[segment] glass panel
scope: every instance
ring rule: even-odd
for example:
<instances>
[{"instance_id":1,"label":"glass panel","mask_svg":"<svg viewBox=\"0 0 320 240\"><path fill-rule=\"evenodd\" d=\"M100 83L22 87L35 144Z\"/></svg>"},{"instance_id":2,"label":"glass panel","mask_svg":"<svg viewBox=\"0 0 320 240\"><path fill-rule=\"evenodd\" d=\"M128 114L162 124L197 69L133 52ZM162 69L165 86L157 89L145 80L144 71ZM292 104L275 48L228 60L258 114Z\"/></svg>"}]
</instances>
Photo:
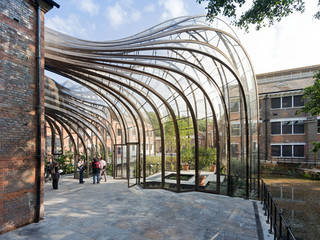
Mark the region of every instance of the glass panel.
<instances>
[{"instance_id":1,"label":"glass panel","mask_svg":"<svg viewBox=\"0 0 320 240\"><path fill-rule=\"evenodd\" d=\"M281 108L281 98L271 98L271 108L274 109Z\"/></svg>"},{"instance_id":2,"label":"glass panel","mask_svg":"<svg viewBox=\"0 0 320 240\"><path fill-rule=\"evenodd\" d=\"M175 133L174 124L170 117L165 120L164 126L165 130L165 174L164 178L165 184L165 188L173 190L177 190L177 179L175 178L177 173L177 168L176 147L176 137Z\"/></svg>"},{"instance_id":3,"label":"glass panel","mask_svg":"<svg viewBox=\"0 0 320 240\"><path fill-rule=\"evenodd\" d=\"M282 108L287 108L292 107L292 96L288 96L286 97L282 97Z\"/></svg>"},{"instance_id":4,"label":"glass panel","mask_svg":"<svg viewBox=\"0 0 320 240\"><path fill-rule=\"evenodd\" d=\"M292 157L292 145L282 145L282 156L285 157Z\"/></svg>"},{"instance_id":5,"label":"glass panel","mask_svg":"<svg viewBox=\"0 0 320 240\"><path fill-rule=\"evenodd\" d=\"M281 145L271 145L271 156L276 157L280 157L281 155Z\"/></svg>"},{"instance_id":6,"label":"glass panel","mask_svg":"<svg viewBox=\"0 0 320 240\"><path fill-rule=\"evenodd\" d=\"M231 124L231 135L234 136L240 136L240 124Z\"/></svg>"},{"instance_id":7,"label":"glass panel","mask_svg":"<svg viewBox=\"0 0 320 240\"><path fill-rule=\"evenodd\" d=\"M294 145L294 157L304 157L304 145Z\"/></svg>"},{"instance_id":8,"label":"glass panel","mask_svg":"<svg viewBox=\"0 0 320 240\"><path fill-rule=\"evenodd\" d=\"M239 144L235 143L232 143L231 146L231 156L235 158L238 158L240 153L239 150Z\"/></svg>"},{"instance_id":9,"label":"glass panel","mask_svg":"<svg viewBox=\"0 0 320 240\"><path fill-rule=\"evenodd\" d=\"M126 171L127 173L126 164L126 157L127 159L126 150L126 146L124 145L115 145L115 177L120 178L126 178Z\"/></svg>"},{"instance_id":10,"label":"glass panel","mask_svg":"<svg viewBox=\"0 0 320 240\"><path fill-rule=\"evenodd\" d=\"M304 101L302 97L304 96L302 95L297 95L295 96L294 97L294 107L297 107L304 106Z\"/></svg>"},{"instance_id":11,"label":"glass panel","mask_svg":"<svg viewBox=\"0 0 320 240\"><path fill-rule=\"evenodd\" d=\"M271 134L281 134L281 122L271 122Z\"/></svg>"},{"instance_id":12,"label":"glass panel","mask_svg":"<svg viewBox=\"0 0 320 240\"><path fill-rule=\"evenodd\" d=\"M292 122L290 121L286 121L282 122L282 134L292 134Z\"/></svg>"},{"instance_id":13,"label":"glass panel","mask_svg":"<svg viewBox=\"0 0 320 240\"><path fill-rule=\"evenodd\" d=\"M320 133L320 119L318 119L317 122L317 132Z\"/></svg>"},{"instance_id":14,"label":"glass panel","mask_svg":"<svg viewBox=\"0 0 320 240\"><path fill-rule=\"evenodd\" d=\"M129 169L128 167L129 174L128 172L129 177L128 181L129 186L131 186L137 184L138 170L138 155L139 157L138 148L138 144L128 144L127 147L128 152L129 156Z\"/></svg>"},{"instance_id":15,"label":"glass panel","mask_svg":"<svg viewBox=\"0 0 320 240\"><path fill-rule=\"evenodd\" d=\"M239 112L240 110L240 106L239 102L230 102L230 112Z\"/></svg>"},{"instance_id":16,"label":"glass panel","mask_svg":"<svg viewBox=\"0 0 320 240\"><path fill-rule=\"evenodd\" d=\"M304 122L302 121L295 121L294 124L294 133L297 134L303 134L304 132Z\"/></svg>"}]
</instances>

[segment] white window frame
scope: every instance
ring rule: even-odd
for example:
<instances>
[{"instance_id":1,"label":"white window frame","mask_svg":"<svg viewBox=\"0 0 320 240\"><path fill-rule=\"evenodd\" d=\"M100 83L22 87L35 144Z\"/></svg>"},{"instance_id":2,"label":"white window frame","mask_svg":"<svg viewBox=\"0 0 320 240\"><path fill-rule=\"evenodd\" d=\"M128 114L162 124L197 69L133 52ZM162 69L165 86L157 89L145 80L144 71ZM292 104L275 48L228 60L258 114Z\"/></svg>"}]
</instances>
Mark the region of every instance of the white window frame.
<instances>
[{"instance_id":1,"label":"white window frame","mask_svg":"<svg viewBox=\"0 0 320 240\"><path fill-rule=\"evenodd\" d=\"M299 108L304 107L302 106L294 106L294 96L300 96L303 94L297 94L295 95L284 96L278 97L272 97L275 98L280 98L280 108L272 108L271 103L270 104L271 107L269 108L272 110L284 109ZM292 106L290 107L283 107L283 98L286 97L291 97L291 102Z\"/></svg>"},{"instance_id":2,"label":"white window frame","mask_svg":"<svg viewBox=\"0 0 320 240\"><path fill-rule=\"evenodd\" d=\"M230 136L233 137L237 137L241 136L241 126L240 122L231 122L230 129ZM232 125L239 125L239 135L232 135Z\"/></svg>"},{"instance_id":3,"label":"white window frame","mask_svg":"<svg viewBox=\"0 0 320 240\"><path fill-rule=\"evenodd\" d=\"M281 123L280 126L281 133L279 134L273 134L271 133L272 136L287 135L305 135L305 131L304 133L294 133L294 122L297 121L304 121L308 118L304 117L299 117L301 118L286 118L272 119L271 118L270 123L275 122L279 122ZM282 127L282 122L292 122L291 134L289 133L283 134ZM270 130L271 128L271 123L270 125Z\"/></svg>"},{"instance_id":4,"label":"white window frame","mask_svg":"<svg viewBox=\"0 0 320 240\"><path fill-rule=\"evenodd\" d=\"M276 158L291 158L304 159L305 157L305 150L304 153L304 157L298 157L294 156L294 146L304 145L305 147L306 143L273 143L269 145L273 146L275 145L279 145L281 146L280 151L280 156L272 156L271 154L271 157ZM282 146L284 146L285 145L289 145L293 146L292 149L291 157L289 156L283 156L282 150Z\"/></svg>"}]
</instances>

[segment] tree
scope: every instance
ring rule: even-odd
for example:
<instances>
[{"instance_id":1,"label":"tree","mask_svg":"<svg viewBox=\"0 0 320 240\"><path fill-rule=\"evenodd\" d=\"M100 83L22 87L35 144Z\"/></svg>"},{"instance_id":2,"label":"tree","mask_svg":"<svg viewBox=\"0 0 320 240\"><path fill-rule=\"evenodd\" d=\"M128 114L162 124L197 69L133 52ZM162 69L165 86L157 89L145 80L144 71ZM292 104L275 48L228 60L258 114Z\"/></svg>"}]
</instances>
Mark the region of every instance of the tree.
<instances>
[{"instance_id":1,"label":"tree","mask_svg":"<svg viewBox=\"0 0 320 240\"><path fill-rule=\"evenodd\" d=\"M246 30L248 30L250 24L256 25L256 29L258 30L262 27L274 25L274 22L279 22L284 17L286 17L294 12L298 12L303 13L305 9L305 4L304 0L254 0L250 8L240 13L240 17L237 11L238 9L245 6L243 5L249 1L247 0L195 0L199 3L208 2L207 8L207 16L208 20L212 21L217 15L221 14L232 19L232 23L237 26ZM320 10L318 10L314 16L316 19L320 19ZM318 4L320 7L320 0Z\"/></svg>"},{"instance_id":2,"label":"tree","mask_svg":"<svg viewBox=\"0 0 320 240\"><path fill-rule=\"evenodd\" d=\"M306 99L305 105L304 106L301 110L300 112L310 113L313 117L314 116L320 115L320 71L319 71L315 73L314 77L315 81L313 85L304 89L304 99ZM314 144L313 152L318 152L320 148L320 142L316 142L312 143Z\"/></svg>"}]
</instances>

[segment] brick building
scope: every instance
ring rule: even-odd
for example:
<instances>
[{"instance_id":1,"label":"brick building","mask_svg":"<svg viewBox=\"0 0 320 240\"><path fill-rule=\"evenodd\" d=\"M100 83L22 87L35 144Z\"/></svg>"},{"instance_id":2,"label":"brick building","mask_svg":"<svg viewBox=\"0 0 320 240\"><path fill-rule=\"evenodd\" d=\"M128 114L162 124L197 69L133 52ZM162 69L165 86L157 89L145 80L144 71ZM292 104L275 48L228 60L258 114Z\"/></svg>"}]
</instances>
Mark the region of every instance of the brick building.
<instances>
[{"instance_id":1,"label":"brick building","mask_svg":"<svg viewBox=\"0 0 320 240\"><path fill-rule=\"evenodd\" d=\"M304 104L302 97L304 88L312 85L314 81L313 76L316 71L320 70L320 65L314 65L305 67L285 70L261 74L256 75L258 84L260 103L260 157L261 160L270 160L279 162L314 163L319 161L319 156L310 151L313 147L312 142L316 141L320 141L320 121L319 117L309 115L298 111Z\"/></svg>"},{"instance_id":2,"label":"brick building","mask_svg":"<svg viewBox=\"0 0 320 240\"><path fill-rule=\"evenodd\" d=\"M43 93L44 57L43 46L44 14L54 6L59 7L53 0L0 0L0 118L0 233L4 232L29 223L39 221L43 215L43 156L44 146L43 123L44 118L43 109L44 97Z\"/></svg>"}]
</instances>

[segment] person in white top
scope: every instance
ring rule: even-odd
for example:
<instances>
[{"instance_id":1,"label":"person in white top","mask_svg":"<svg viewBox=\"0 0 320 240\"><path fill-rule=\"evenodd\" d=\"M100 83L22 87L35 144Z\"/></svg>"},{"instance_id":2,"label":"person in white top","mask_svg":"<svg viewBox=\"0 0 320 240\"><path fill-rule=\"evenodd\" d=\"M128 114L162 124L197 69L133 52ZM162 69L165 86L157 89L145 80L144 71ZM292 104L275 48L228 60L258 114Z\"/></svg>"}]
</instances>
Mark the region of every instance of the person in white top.
<instances>
[{"instance_id":1,"label":"person in white top","mask_svg":"<svg viewBox=\"0 0 320 240\"><path fill-rule=\"evenodd\" d=\"M100 169L100 177L99 177L101 180L103 175L104 177L105 182L107 181L107 177L106 166L107 165L105 160L104 160L100 158L99 161L100 159L99 163Z\"/></svg>"}]
</instances>

